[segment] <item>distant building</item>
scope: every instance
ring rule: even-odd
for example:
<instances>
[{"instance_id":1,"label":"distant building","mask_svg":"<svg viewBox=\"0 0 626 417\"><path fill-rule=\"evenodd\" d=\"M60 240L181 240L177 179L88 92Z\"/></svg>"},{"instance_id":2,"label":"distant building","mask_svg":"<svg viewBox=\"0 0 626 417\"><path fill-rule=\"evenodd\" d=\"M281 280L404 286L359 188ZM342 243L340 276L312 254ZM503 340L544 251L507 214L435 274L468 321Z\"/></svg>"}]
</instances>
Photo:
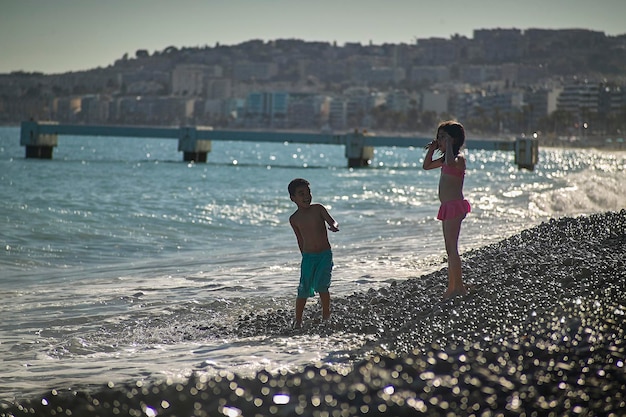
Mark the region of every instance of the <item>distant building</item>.
<instances>
[{"instance_id":1,"label":"distant building","mask_svg":"<svg viewBox=\"0 0 626 417\"><path fill-rule=\"evenodd\" d=\"M367 84L395 84L403 81L406 77L405 71L403 68L385 67L370 67L358 71L355 75L355 80Z\"/></svg>"},{"instance_id":2,"label":"distant building","mask_svg":"<svg viewBox=\"0 0 626 417\"><path fill-rule=\"evenodd\" d=\"M223 100L223 108L224 116L236 125L240 124L242 118L245 113L245 100L238 98L232 98Z\"/></svg>"},{"instance_id":3,"label":"distant building","mask_svg":"<svg viewBox=\"0 0 626 417\"><path fill-rule=\"evenodd\" d=\"M328 98L320 95L309 93L302 94L290 94L288 116L288 127L293 128L315 128L320 127L327 122L328 116L328 110L324 111Z\"/></svg>"},{"instance_id":4,"label":"distant building","mask_svg":"<svg viewBox=\"0 0 626 417\"><path fill-rule=\"evenodd\" d=\"M111 100L110 97L106 97L98 95L90 95L88 96L83 96L81 100L81 116L82 122L89 124L108 123Z\"/></svg>"},{"instance_id":5,"label":"distant building","mask_svg":"<svg viewBox=\"0 0 626 417\"><path fill-rule=\"evenodd\" d=\"M246 101L245 116L245 122L247 126L254 127L286 127L289 107L289 93L283 92L255 92L249 94Z\"/></svg>"},{"instance_id":6,"label":"distant building","mask_svg":"<svg viewBox=\"0 0 626 417\"><path fill-rule=\"evenodd\" d=\"M417 66L411 68L410 75L410 79L413 83L418 84L423 84L425 83L432 84L449 81L451 79L451 75L450 68L446 66Z\"/></svg>"},{"instance_id":7,"label":"distant building","mask_svg":"<svg viewBox=\"0 0 626 417\"><path fill-rule=\"evenodd\" d=\"M82 100L81 97L61 97L63 98L54 99L52 107L52 119L67 122L77 122L81 109Z\"/></svg>"},{"instance_id":8,"label":"distant building","mask_svg":"<svg viewBox=\"0 0 626 417\"><path fill-rule=\"evenodd\" d=\"M480 44L484 52L484 57L487 62L495 63L512 62L519 62L524 55L524 40L521 29L480 29L474 31L474 41Z\"/></svg>"},{"instance_id":9,"label":"distant building","mask_svg":"<svg viewBox=\"0 0 626 417\"><path fill-rule=\"evenodd\" d=\"M312 77L317 80L324 80L330 82L341 82L349 78L349 71L350 65L344 60L340 60L332 61L321 57L317 59L300 60L298 64L299 79L306 80Z\"/></svg>"},{"instance_id":10,"label":"distant building","mask_svg":"<svg viewBox=\"0 0 626 417\"><path fill-rule=\"evenodd\" d=\"M138 81L126 86L125 93L131 95L155 95L162 94L164 91L163 85L152 81Z\"/></svg>"},{"instance_id":11,"label":"distant building","mask_svg":"<svg viewBox=\"0 0 626 417\"><path fill-rule=\"evenodd\" d=\"M171 89L172 79L171 72L152 68L152 59L149 67L139 69L132 71L125 71L119 75L120 81L113 83L123 86L123 93L131 95L169 94Z\"/></svg>"},{"instance_id":12,"label":"distant building","mask_svg":"<svg viewBox=\"0 0 626 417\"><path fill-rule=\"evenodd\" d=\"M233 91L232 80L228 78L216 78L214 79L208 79L206 85L206 94L207 98L212 99L225 99L233 97Z\"/></svg>"},{"instance_id":13,"label":"distant building","mask_svg":"<svg viewBox=\"0 0 626 417\"><path fill-rule=\"evenodd\" d=\"M596 83L579 82L575 83L566 84L558 98L557 103L557 109L579 115L582 113L591 112L598 113L599 95L599 85Z\"/></svg>"},{"instance_id":14,"label":"distant building","mask_svg":"<svg viewBox=\"0 0 626 417\"><path fill-rule=\"evenodd\" d=\"M394 90L386 95L386 104L389 109L396 112L405 112L417 104L415 99L408 91L404 90Z\"/></svg>"},{"instance_id":15,"label":"distant building","mask_svg":"<svg viewBox=\"0 0 626 417\"><path fill-rule=\"evenodd\" d=\"M489 81L502 80L502 70L501 66L491 65L466 65L461 68L460 73L460 80L465 83L479 85Z\"/></svg>"},{"instance_id":16,"label":"distant building","mask_svg":"<svg viewBox=\"0 0 626 417\"><path fill-rule=\"evenodd\" d=\"M458 44L447 39L443 38L426 38L424 39L418 39L417 44L418 56L417 63L421 65L431 65L435 63L438 65L451 65L458 62L460 53Z\"/></svg>"},{"instance_id":17,"label":"distant building","mask_svg":"<svg viewBox=\"0 0 626 417\"><path fill-rule=\"evenodd\" d=\"M524 96L523 91L515 90L509 90L507 91L499 92L487 95L482 104L490 104L487 106L483 106L488 110L495 110L497 109L509 113L520 110L524 104Z\"/></svg>"},{"instance_id":18,"label":"distant building","mask_svg":"<svg viewBox=\"0 0 626 417\"><path fill-rule=\"evenodd\" d=\"M276 63L272 62L236 62L233 67L233 79L237 81L265 81L269 80L278 74L278 67Z\"/></svg>"},{"instance_id":19,"label":"distant building","mask_svg":"<svg viewBox=\"0 0 626 417\"><path fill-rule=\"evenodd\" d=\"M330 104L328 122L329 126L333 129L346 129L348 121L348 105L346 100L338 98L333 98Z\"/></svg>"},{"instance_id":20,"label":"distant building","mask_svg":"<svg viewBox=\"0 0 626 417\"><path fill-rule=\"evenodd\" d=\"M524 93L524 101L529 117L531 125L535 124L542 118L546 117L552 113L557 109L557 99L561 92L561 89L533 88L529 88Z\"/></svg>"},{"instance_id":21,"label":"distant building","mask_svg":"<svg viewBox=\"0 0 626 417\"><path fill-rule=\"evenodd\" d=\"M424 112L435 112L436 114L449 113L449 95L446 93L442 93L435 91L427 91L422 93L421 98L421 110Z\"/></svg>"},{"instance_id":22,"label":"distant building","mask_svg":"<svg viewBox=\"0 0 626 417\"><path fill-rule=\"evenodd\" d=\"M347 125L353 125L356 127L360 127L364 125L364 119L372 109L385 103L385 96L383 93L371 90L367 87L352 87L345 90L343 95L345 100L347 117Z\"/></svg>"},{"instance_id":23,"label":"distant building","mask_svg":"<svg viewBox=\"0 0 626 417\"><path fill-rule=\"evenodd\" d=\"M191 97L202 97L206 95L207 86L209 85L209 80L222 77L223 73L222 67L218 65L188 64L181 64L176 66L172 72L172 95L176 96Z\"/></svg>"},{"instance_id":24,"label":"distant building","mask_svg":"<svg viewBox=\"0 0 626 417\"><path fill-rule=\"evenodd\" d=\"M626 89L622 86L610 83L602 83L599 87L599 101L598 106L599 113L607 115L610 114L618 114L626 108Z\"/></svg>"},{"instance_id":25,"label":"distant building","mask_svg":"<svg viewBox=\"0 0 626 417\"><path fill-rule=\"evenodd\" d=\"M483 96L482 92L471 91L466 92L459 92L451 96L449 112L456 118L460 120L466 120L472 117L475 117L480 106L480 100L482 100Z\"/></svg>"},{"instance_id":26,"label":"distant building","mask_svg":"<svg viewBox=\"0 0 626 417\"><path fill-rule=\"evenodd\" d=\"M185 124L193 120L194 114L194 99L175 97L163 97L159 96L151 97L145 97L137 96L135 97L122 97L115 100L110 107L110 121L123 124L148 124L162 125Z\"/></svg>"},{"instance_id":27,"label":"distant building","mask_svg":"<svg viewBox=\"0 0 626 417\"><path fill-rule=\"evenodd\" d=\"M205 72L207 67L203 65L191 64L177 65L172 72L172 95L177 96L194 97L203 95L204 90L204 86Z\"/></svg>"}]
</instances>

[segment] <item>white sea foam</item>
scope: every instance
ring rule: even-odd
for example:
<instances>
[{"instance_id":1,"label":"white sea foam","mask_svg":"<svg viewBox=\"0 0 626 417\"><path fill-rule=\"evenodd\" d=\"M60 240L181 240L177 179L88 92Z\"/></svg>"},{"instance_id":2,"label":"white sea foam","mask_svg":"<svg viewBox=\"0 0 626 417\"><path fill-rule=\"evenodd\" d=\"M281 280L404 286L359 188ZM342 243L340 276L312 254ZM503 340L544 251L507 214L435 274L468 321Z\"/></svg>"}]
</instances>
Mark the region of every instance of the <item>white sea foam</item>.
<instances>
[{"instance_id":1,"label":"white sea foam","mask_svg":"<svg viewBox=\"0 0 626 417\"><path fill-rule=\"evenodd\" d=\"M533 205L530 210L535 210L542 215L556 217L584 214L609 210L618 211L626 207L626 170L620 173L595 170L587 170L582 172L572 174L563 179L563 186L540 194L533 195L531 201Z\"/></svg>"}]
</instances>

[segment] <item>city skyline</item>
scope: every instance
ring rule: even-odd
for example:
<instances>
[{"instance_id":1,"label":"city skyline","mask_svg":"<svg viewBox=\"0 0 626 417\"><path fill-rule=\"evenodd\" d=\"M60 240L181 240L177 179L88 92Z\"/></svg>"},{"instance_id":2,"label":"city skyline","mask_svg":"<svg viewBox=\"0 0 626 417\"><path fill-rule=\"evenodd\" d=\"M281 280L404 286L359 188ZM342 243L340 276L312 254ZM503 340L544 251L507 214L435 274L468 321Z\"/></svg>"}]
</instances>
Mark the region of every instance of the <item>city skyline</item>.
<instances>
[{"instance_id":1,"label":"city skyline","mask_svg":"<svg viewBox=\"0 0 626 417\"><path fill-rule=\"evenodd\" d=\"M456 34L472 38L474 29L583 29L599 31L612 36L626 33L623 17L626 13L626 3L622 0L602 0L602 8L589 1L578 0L476 1L470 6L462 0L417 1L411 0L393 0L386 2L371 0L320 1L313 3L282 0L233 0L213 4L196 0L169 1L165 0L136 0L129 2L114 0L104 2L89 0L82 2L67 0L46 1L40 0L1 0L2 10L0 17L0 74L15 71L38 72L49 74L106 67L126 54L132 57L137 50L146 50L151 54L169 47L212 47L218 44L233 45L250 40L300 39L306 41L336 42L340 45L350 42L381 44L388 43L414 43L416 39L433 37L448 38Z\"/></svg>"}]
</instances>

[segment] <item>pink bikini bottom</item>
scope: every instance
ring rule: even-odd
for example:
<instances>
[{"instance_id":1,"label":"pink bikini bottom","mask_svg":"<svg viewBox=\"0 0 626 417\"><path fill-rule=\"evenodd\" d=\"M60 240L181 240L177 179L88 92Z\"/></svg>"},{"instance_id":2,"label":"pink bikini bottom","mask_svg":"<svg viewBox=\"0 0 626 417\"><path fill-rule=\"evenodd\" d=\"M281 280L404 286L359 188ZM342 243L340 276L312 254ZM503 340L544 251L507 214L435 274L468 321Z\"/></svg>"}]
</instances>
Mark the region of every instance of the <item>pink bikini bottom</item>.
<instances>
[{"instance_id":1,"label":"pink bikini bottom","mask_svg":"<svg viewBox=\"0 0 626 417\"><path fill-rule=\"evenodd\" d=\"M465 215L471 211L470 205L468 201L464 199L465 200L452 200L441 204L437 217L438 220L447 220L456 218L460 216L465 217Z\"/></svg>"}]
</instances>

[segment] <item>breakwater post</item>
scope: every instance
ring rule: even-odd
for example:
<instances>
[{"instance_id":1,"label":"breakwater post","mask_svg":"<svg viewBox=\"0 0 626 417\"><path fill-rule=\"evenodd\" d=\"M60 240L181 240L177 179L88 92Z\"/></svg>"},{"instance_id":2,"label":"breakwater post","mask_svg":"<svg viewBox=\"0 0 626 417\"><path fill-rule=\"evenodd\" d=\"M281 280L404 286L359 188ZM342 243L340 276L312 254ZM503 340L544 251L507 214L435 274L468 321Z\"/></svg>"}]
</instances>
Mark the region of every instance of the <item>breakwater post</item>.
<instances>
[{"instance_id":1,"label":"breakwater post","mask_svg":"<svg viewBox=\"0 0 626 417\"><path fill-rule=\"evenodd\" d=\"M373 146L365 146L365 137L369 135L367 131L360 132L356 128L351 135L348 135L345 147L345 156L348 160L348 167L351 168L365 167L370 165L372 160L374 157L374 150Z\"/></svg>"},{"instance_id":2,"label":"breakwater post","mask_svg":"<svg viewBox=\"0 0 626 417\"><path fill-rule=\"evenodd\" d=\"M538 137L536 133L531 137L517 137L515 143L515 162L519 169L527 169L531 171L533 170L538 161Z\"/></svg>"},{"instance_id":3,"label":"breakwater post","mask_svg":"<svg viewBox=\"0 0 626 417\"><path fill-rule=\"evenodd\" d=\"M183 160L187 162L207 162L207 154L211 152L212 144L211 140L206 140L198 139L198 130L194 127L181 127L180 130L178 146L178 151L183 152Z\"/></svg>"},{"instance_id":4,"label":"breakwater post","mask_svg":"<svg viewBox=\"0 0 626 417\"><path fill-rule=\"evenodd\" d=\"M40 125L50 125L57 124L54 122L38 122L30 120L30 121L21 122L20 145L25 146L26 152L25 158L52 159L53 148L57 146L58 142L57 134L40 132Z\"/></svg>"}]
</instances>

